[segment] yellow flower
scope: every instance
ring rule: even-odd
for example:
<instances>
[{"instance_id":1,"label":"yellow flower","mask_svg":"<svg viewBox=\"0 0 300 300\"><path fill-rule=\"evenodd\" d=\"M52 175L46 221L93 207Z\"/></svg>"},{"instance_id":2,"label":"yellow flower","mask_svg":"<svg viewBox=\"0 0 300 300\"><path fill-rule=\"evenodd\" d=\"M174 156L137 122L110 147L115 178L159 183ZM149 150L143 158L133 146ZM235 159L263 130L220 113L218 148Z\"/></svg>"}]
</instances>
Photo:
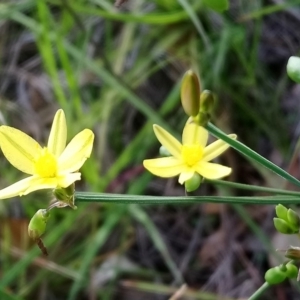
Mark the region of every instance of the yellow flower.
<instances>
[{"instance_id":1,"label":"yellow flower","mask_svg":"<svg viewBox=\"0 0 300 300\"><path fill-rule=\"evenodd\" d=\"M81 178L81 173L78 171L90 155L93 147L94 134L91 130L85 129L76 135L66 147L67 131L66 121L64 112L60 108L55 115L49 137L47 147L42 148L36 141L26 134L19 130L8 126L0 126L0 146L4 155L13 166L23 172L32 176L19 181L4 189L0 190L0 199L10 198L16 196L21 196L37 190L44 189L66 188Z\"/></svg>"},{"instance_id":2,"label":"yellow flower","mask_svg":"<svg viewBox=\"0 0 300 300\"><path fill-rule=\"evenodd\" d=\"M144 160L143 164L145 168L155 175L162 177L172 177L180 174L179 179L179 183L182 184L186 181L192 178L195 172L199 173L203 177L209 179L219 179L230 174L232 170L231 168L214 163L209 162L224 152L230 145L221 140L218 140L207 146L206 146L208 139L208 131L204 128L191 122L189 119L184 128L182 136L182 144L165 130L157 125L153 126L155 135L159 141L169 152L173 156L154 159ZM238 137L234 134L230 134L229 137L233 139Z\"/></svg>"}]
</instances>

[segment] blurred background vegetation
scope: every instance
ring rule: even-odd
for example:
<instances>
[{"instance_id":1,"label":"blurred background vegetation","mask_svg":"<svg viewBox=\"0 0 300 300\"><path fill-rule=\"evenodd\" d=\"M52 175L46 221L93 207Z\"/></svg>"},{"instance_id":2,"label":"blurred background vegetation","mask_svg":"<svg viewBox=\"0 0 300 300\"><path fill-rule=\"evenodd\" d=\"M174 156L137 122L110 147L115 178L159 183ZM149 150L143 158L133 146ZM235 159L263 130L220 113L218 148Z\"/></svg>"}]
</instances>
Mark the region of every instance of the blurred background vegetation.
<instances>
[{"instance_id":1,"label":"blurred background vegetation","mask_svg":"<svg viewBox=\"0 0 300 300\"><path fill-rule=\"evenodd\" d=\"M179 136L186 118L180 105L179 92L181 78L186 70L192 68L200 75L202 88L214 90L218 96L218 104L212 121L227 133L237 133L241 141L299 178L299 156L300 108L299 101L300 87L286 77L287 58L300 52L300 1L260 0L232 0L228 11L220 14L205 7L201 1L176 0L128 0L117 9L112 0L59 0L39 1L31 0L5 1L0 2L0 122L21 129L42 143L46 141L55 111L60 107L66 111L69 129L69 138L84 128L92 128L96 135L94 151L82 170L83 179L75 188L86 191L157 195L185 195L176 178L170 180L155 178L143 169L142 159L158 156L159 145L152 131L152 124L157 123ZM53 210L44 239L50 255L45 258L27 236L28 222L37 209L47 207L50 197L50 193L36 192L25 197L0 201L0 298L16 300L29 299L90 299L135 299L247 299L264 281L263 277L266 269L278 263L278 255L273 255L276 248L285 249L291 244L297 244L274 232L272 221L274 206L184 205L152 206L93 204L79 203L76 211L67 208ZM292 188L272 174L230 150L221 157L222 163L232 166L234 170L229 180L272 187ZM262 299L299 299L299 292L296 286L287 282L268 291ZM1 172L0 183L1 189L23 176L2 157L0 161ZM244 195L237 191L204 183L196 194L203 195ZM170 298L185 282L187 286L182 298Z\"/></svg>"}]
</instances>

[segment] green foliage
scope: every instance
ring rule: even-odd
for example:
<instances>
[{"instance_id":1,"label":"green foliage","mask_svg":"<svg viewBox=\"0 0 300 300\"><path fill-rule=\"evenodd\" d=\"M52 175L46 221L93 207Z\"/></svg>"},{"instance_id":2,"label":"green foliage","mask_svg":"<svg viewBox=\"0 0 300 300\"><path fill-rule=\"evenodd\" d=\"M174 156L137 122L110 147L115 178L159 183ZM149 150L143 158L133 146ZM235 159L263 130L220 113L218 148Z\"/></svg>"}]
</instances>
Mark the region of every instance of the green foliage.
<instances>
[{"instance_id":1,"label":"green foliage","mask_svg":"<svg viewBox=\"0 0 300 300\"><path fill-rule=\"evenodd\" d=\"M92 294L88 296L100 299L114 299L116 290L123 287L123 277L131 281L133 292L162 294L168 297L175 292L170 284L206 271L194 248L198 237L203 239L215 233L210 216L198 213L201 203L224 201L230 206L234 201L271 204L285 202L299 203L296 192L274 188L286 184L283 180L254 162L253 157L242 160L233 152L223 158L234 162L233 178L244 179L247 185L235 185L210 182L207 190L203 182L204 197L186 199L174 180L164 183L141 170L141 160L157 154L158 144L152 132L152 124L157 123L178 136L186 119L180 107L180 87L181 75L191 66L201 75L201 85L217 94L220 100L211 120L226 132L238 129L239 139L259 153L259 145L267 142L287 166L291 153L300 151L291 147L291 123L298 115L287 115L282 109L282 100L287 91L286 74L277 73L259 58L263 17L269 15L276 17L276 12L283 12L286 6L265 7L257 2L242 1L235 21L226 14L213 17L210 11L203 8L201 1L155 0L156 7L147 1L127 1L124 9L117 10L111 1L41 1L27 0L1 3L0 22L2 28L1 65L11 90L1 98L1 118L12 125L33 131L42 142L48 127L47 119L58 106L65 108L70 128L69 137L85 127L93 128L97 136L93 157L88 160L82 171L82 183L75 186L77 198L84 201L80 191L124 193L123 197L104 199L102 204L90 203L93 198L89 195L88 203L79 202L76 212L70 209L52 210L44 240L49 252L49 260L38 260L41 251L37 247L16 249L11 241L15 235L1 240L1 264L0 299L34 299L43 291L52 297L67 299L85 299L87 290ZM247 224L244 235L252 231L269 252L275 252L268 237L260 227L262 221L248 212L248 207L232 206L237 214L233 216L226 210L225 217L231 222L240 219ZM51 197L46 192L23 197L19 203L28 220L42 206L47 204ZM123 206L115 203L150 201L147 197L137 199L125 193L148 194L153 192L162 195L171 191L177 194L172 199L152 198L152 202L161 206ZM198 276L194 282L195 290L187 290L187 297L198 299L219 297L214 293L207 295L199 288L206 283ZM1 188L20 176L1 161ZM121 264L110 265L110 258L115 255L119 259L130 256L137 268L121 270ZM190 244L173 232L187 219L183 234L194 233ZM220 12L228 8L228 1L209 1L204 4ZM11 210L9 200L0 204L1 219ZM271 165L267 165L288 180L298 185L297 180ZM91 288L92 280L103 276L108 279L95 288ZM257 195L236 198L236 188ZM176 199L190 204L166 207L160 204L175 203ZM31 108L22 110L14 105L24 102ZM197 222L205 231L203 236L194 228ZM20 82L25 78L25 89L21 86L14 86L13 81ZM16 100L10 91L19 91L22 97ZM146 257L146 263L140 261L139 248ZM286 267L292 269L290 276L295 277L295 267ZM102 265L108 266L104 273L100 273ZM222 218L215 217L223 229ZM252 177L258 186L250 186ZM115 277L107 277L111 272L115 272ZM12 39L21 44L10 44ZM267 193L275 196L257 196ZM156 258L151 262L150 252ZM10 81L16 72L19 76ZM40 103L36 94L43 98ZM141 278L149 285L140 283ZM251 19L251 25L244 18ZM187 215L190 206L192 213Z\"/></svg>"},{"instance_id":2,"label":"green foliage","mask_svg":"<svg viewBox=\"0 0 300 300\"><path fill-rule=\"evenodd\" d=\"M229 7L229 1L227 0L203 0L204 3L210 8L214 10L219 12L223 12L223 11L228 9Z\"/></svg>"}]
</instances>

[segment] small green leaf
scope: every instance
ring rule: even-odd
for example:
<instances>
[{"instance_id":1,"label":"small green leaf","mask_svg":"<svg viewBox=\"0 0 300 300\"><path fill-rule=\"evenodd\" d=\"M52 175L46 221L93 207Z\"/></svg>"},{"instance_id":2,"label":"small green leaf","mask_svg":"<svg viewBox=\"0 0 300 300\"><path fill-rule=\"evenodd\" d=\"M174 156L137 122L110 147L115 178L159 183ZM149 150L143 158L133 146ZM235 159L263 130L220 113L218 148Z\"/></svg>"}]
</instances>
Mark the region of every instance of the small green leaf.
<instances>
[{"instance_id":1,"label":"small green leaf","mask_svg":"<svg viewBox=\"0 0 300 300\"><path fill-rule=\"evenodd\" d=\"M210 8L218 12L223 12L223 11L228 9L229 7L229 1L227 0L203 0L204 4Z\"/></svg>"},{"instance_id":2,"label":"small green leaf","mask_svg":"<svg viewBox=\"0 0 300 300\"><path fill-rule=\"evenodd\" d=\"M291 56L288 61L287 66L287 73L290 78L297 83L300 83L300 57L292 56Z\"/></svg>"}]
</instances>

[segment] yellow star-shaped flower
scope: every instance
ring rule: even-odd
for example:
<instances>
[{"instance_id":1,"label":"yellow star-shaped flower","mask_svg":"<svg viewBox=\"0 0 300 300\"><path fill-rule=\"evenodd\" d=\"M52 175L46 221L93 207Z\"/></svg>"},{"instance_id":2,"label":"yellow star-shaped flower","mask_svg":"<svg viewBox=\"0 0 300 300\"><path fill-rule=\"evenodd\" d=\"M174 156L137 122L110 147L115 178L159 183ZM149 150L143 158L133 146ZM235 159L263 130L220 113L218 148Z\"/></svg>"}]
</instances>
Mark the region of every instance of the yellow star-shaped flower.
<instances>
[{"instance_id":1,"label":"yellow star-shaped flower","mask_svg":"<svg viewBox=\"0 0 300 300\"><path fill-rule=\"evenodd\" d=\"M0 146L4 155L13 166L23 172L32 176L19 181L4 189L0 190L0 199L10 198L16 196L21 196L37 190L44 189L66 188L81 178L81 173L78 171L90 155L93 147L94 134L91 130L85 129L76 135L66 147L67 133L67 129L64 111L59 109L54 118L49 137L47 147L42 148L36 141L26 134L19 130L8 126L0 126Z\"/></svg>"},{"instance_id":2,"label":"yellow star-shaped flower","mask_svg":"<svg viewBox=\"0 0 300 300\"><path fill-rule=\"evenodd\" d=\"M143 164L146 169L155 175L162 177L171 177L179 175L179 183L182 184L186 181L192 178L195 172L208 179L220 179L230 174L232 170L231 168L214 163L209 162L224 152L230 145L220 139L207 146L206 146L208 139L208 131L204 128L194 123L189 119L184 128L182 136L182 144L165 130L161 127L157 125L153 126L155 135L159 141L169 152L173 156L153 159L144 160ZM234 134L230 134L229 137L233 139L238 137Z\"/></svg>"}]
</instances>

